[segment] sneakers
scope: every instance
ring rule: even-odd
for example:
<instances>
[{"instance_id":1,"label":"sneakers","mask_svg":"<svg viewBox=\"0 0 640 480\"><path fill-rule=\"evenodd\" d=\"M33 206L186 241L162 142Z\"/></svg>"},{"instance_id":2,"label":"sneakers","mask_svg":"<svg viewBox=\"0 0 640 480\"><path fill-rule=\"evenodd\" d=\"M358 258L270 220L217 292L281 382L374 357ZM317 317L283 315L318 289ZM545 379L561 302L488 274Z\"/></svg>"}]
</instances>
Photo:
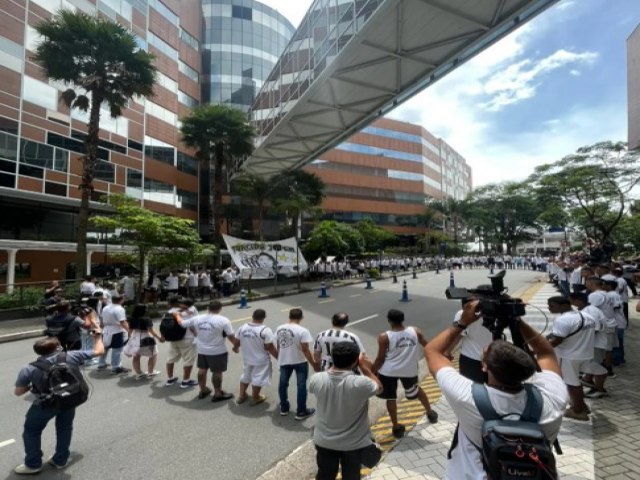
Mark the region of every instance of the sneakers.
<instances>
[{"instance_id":1,"label":"sneakers","mask_svg":"<svg viewBox=\"0 0 640 480\"><path fill-rule=\"evenodd\" d=\"M584 394L585 397L593 399L596 399L608 396L608 393L606 389L600 390L599 390L594 387Z\"/></svg>"},{"instance_id":2,"label":"sneakers","mask_svg":"<svg viewBox=\"0 0 640 480\"><path fill-rule=\"evenodd\" d=\"M286 416L288 415L290 411L289 408L287 408L285 409L281 404L280 409L280 415L282 416Z\"/></svg>"},{"instance_id":3,"label":"sneakers","mask_svg":"<svg viewBox=\"0 0 640 480\"><path fill-rule=\"evenodd\" d=\"M431 409L427 413L427 418L431 424L434 424L438 422L438 414L435 410Z\"/></svg>"},{"instance_id":4,"label":"sneakers","mask_svg":"<svg viewBox=\"0 0 640 480\"><path fill-rule=\"evenodd\" d=\"M192 379L185 381L181 381L180 386L181 389L185 389L197 386L198 382ZM176 383L177 379L176 377L171 384L172 384Z\"/></svg>"},{"instance_id":5,"label":"sneakers","mask_svg":"<svg viewBox=\"0 0 640 480\"><path fill-rule=\"evenodd\" d=\"M135 377L136 380L142 380L147 378L147 374L143 373L138 373L140 374L136 374Z\"/></svg>"},{"instance_id":6,"label":"sneakers","mask_svg":"<svg viewBox=\"0 0 640 480\"><path fill-rule=\"evenodd\" d=\"M122 367L120 367L113 369L111 372L112 375L118 375L122 373L126 373L130 372L130 369Z\"/></svg>"},{"instance_id":7,"label":"sneakers","mask_svg":"<svg viewBox=\"0 0 640 480\"><path fill-rule=\"evenodd\" d=\"M15 467L14 472L15 473L19 475L33 475L41 472L42 468L42 466L37 468L33 468L29 467L24 464L18 465L20 466Z\"/></svg>"},{"instance_id":8,"label":"sneakers","mask_svg":"<svg viewBox=\"0 0 640 480\"><path fill-rule=\"evenodd\" d=\"M567 409L564 415L567 419L568 418L580 421L588 421L589 419L588 413L585 411L579 413L575 412L572 408L568 408L570 409Z\"/></svg>"},{"instance_id":9,"label":"sneakers","mask_svg":"<svg viewBox=\"0 0 640 480\"><path fill-rule=\"evenodd\" d=\"M393 427L392 429L392 433L394 437L398 439L403 437L405 433L405 429L406 430L404 425L398 424L398 425Z\"/></svg>"},{"instance_id":10,"label":"sneakers","mask_svg":"<svg viewBox=\"0 0 640 480\"><path fill-rule=\"evenodd\" d=\"M294 418L299 421L303 420L315 414L315 409L311 408L312 409L308 409L305 411L296 413L295 417Z\"/></svg>"},{"instance_id":11,"label":"sneakers","mask_svg":"<svg viewBox=\"0 0 640 480\"><path fill-rule=\"evenodd\" d=\"M256 398L251 398L250 405L252 407L260 404L266 401L267 397L263 395L260 395Z\"/></svg>"},{"instance_id":12,"label":"sneakers","mask_svg":"<svg viewBox=\"0 0 640 480\"><path fill-rule=\"evenodd\" d=\"M611 371L607 373L607 377L612 379L617 377L617 375L612 371Z\"/></svg>"},{"instance_id":13,"label":"sneakers","mask_svg":"<svg viewBox=\"0 0 640 480\"><path fill-rule=\"evenodd\" d=\"M68 458L64 465L60 465L58 464L53 460L53 456L51 456L47 461L47 463L51 466L56 469L63 469L67 467L69 465L70 461Z\"/></svg>"},{"instance_id":14,"label":"sneakers","mask_svg":"<svg viewBox=\"0 0 640 480\"><path fill-rule=\"evenodd\" d=\"M171 386L176 384L178 380L178 378L177 377L173 377L166 380L164 386Z\"/></svg>"},{"instance_id":15,"label":"sneakers","mask_svg":"<svg viewBox=\"0 0 640 480\"><path fill-rule=\"evenodd\" d=\"M587 387L593 389L595 388L595 384L592 382L591 382L584 380L580 379L582 386Z\"/></svg>"},{"instance_id":16,"label":"sneakers","mask_svg":"<svg viewBox=\"0 0 640 480\"><path fill-rule=\"evenodd\" d=\"M109 366L106 364L97 364L99 365L95 368L98 370L104 370Z\"/></svg>"},{"instance_id":17,"label":"sneakers","mask_svg":"<svg viewBox=\"0 0 640 480\"><path fill-rule=\"evenodd\" d=\"M160 371L156 370L151 371L153 372L147 372L146 374L147 378L151 378L156 376L160 374Z\"/></svg>"},{"instance_id":18,"label":"sneakers","mask_svg":"<svg viewBox=\"0 0 640 480\"><path fill-rule=\"evenodd\" d=\"M212 392L212 390L207 387L205 389L200 391L197 398L199 399L203 399L209 396Z\"/></svg>"}]
</instances>

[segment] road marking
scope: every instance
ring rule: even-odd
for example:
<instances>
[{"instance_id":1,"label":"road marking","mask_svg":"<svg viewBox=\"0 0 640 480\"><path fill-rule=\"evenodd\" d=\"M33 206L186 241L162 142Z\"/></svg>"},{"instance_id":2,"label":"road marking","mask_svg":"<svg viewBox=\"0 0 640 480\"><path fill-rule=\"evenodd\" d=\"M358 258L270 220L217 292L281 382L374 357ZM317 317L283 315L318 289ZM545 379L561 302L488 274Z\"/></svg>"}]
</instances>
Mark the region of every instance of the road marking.
<instances>
[{"instance_id":1,"label":"road marking","mask_svg":"<svg viewBox=\"0 0 640 480\"><path fill-rule=\"evenodd\" d=\"M15 439L11 439L1 442L0 443L0 448L10 445L14 443L15 443Z\"/></svg>"},{"instance_id":2,"label":"road marking","mask_svg":"<svg viewBox=\"0 0 640 480\"><path fill-rule=\"evenodd\" d=\"M353 298L361 296L363 294L353 294L348 297Z\"/></svg>"},{"instance_id":3,"label":"road marking","mask_svg":"<svg viewBox=\"0 0 640 480\"><path fill-rule=\"evenodd\" d=\"M333 302L336 300L334 299L329 299L327 300L319 301L318 304L323 304Z\"/></svg>"},{"instance_id":4,"label":"road marking","mask_svg":"<svg viewBox=\"0 0 640 480\"><path fill-rule=\"evenodd\" d=\"M238 323L244 321L246 321L252 319L252 316L248 316L250 317L245 317L238 319L232 320L231 323Z\"/></svg>"},{"instance_id":5,"label":"road marking","mask_svg":"<svg viewBox=\"0 0 640 480\"><path fill-rule=\"evenodd\" d=\"M375 318L379 316L379 314L375 314L367 317L365 317L354 322L349 322L349 325L352 326L359 323Z\"/></svg>"},{"instance_id":6,"label":"road marking","mask_svg":"<svg viewBox=\"0 0 640 480\"><path fill-rule=\"evenodd\" d=\"M288 312L292 309L297 308L303 308L300 306L294 306L280 310L282 312Z\"/></svg>"}]
</instances>

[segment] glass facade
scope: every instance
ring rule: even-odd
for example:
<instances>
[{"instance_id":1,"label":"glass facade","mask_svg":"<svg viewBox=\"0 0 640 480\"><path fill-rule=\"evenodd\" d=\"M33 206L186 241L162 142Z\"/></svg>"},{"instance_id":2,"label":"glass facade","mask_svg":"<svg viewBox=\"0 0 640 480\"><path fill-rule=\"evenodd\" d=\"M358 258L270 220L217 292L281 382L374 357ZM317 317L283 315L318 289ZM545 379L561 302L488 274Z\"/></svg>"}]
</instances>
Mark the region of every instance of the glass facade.
<instances>
[{"instance_id":1,"label":"glass facade","mask_svg":"<svg viewBox=\"0 0 640 480\"><path fill-rule=\"evenodd\" d=\"M273 9L257 1L251 0L203 0L203 16L204 20L203 49L202 97L204 102L216 104L227 104L245 111L251 106L257 93L272 70L295 30L292 24L283 16Z\"/></svg>"}]
</instances>

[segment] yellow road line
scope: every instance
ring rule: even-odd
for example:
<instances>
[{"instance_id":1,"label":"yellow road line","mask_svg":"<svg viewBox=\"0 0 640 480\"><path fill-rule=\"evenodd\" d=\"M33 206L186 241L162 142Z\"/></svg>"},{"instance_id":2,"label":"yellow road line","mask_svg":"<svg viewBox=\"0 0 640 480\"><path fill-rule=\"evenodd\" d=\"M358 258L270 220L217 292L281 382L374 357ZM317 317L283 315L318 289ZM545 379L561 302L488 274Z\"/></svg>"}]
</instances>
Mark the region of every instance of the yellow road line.
<instances>
[{"instance_id":1,"label":"yellow road line","mask_svg":"<svg viewBox=\"0 0 640 480\"><path fill-rule=\"evenodd\" d=\"M528 288L520 297L525 303L530 302L538 291L542 289L545 284L545 281L541 281L537 283Z\"/></svg>"}]
</instances>

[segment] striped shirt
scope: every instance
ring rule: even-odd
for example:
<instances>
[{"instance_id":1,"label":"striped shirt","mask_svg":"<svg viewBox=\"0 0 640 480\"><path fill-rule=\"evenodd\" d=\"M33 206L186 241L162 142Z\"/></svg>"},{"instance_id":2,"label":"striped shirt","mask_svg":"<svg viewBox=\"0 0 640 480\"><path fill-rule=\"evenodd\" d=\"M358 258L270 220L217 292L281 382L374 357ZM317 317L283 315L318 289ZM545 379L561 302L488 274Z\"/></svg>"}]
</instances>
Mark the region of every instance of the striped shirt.
<instances>
[{"instance_id":1,"label":"striped shirt","mask_svg":"<svg viewBox=\"0 0 640 480\"><path fill-rule=\"evenodd\" d=\"M335 343L352 341L357 344L361 353L365 352L363 345L358 336L350 332L341 329L333 328L319 333L316 337L314 344L314 351L322 353L321 368L322 371L326 371L333 365L331 355L332 348Z\"/></svg>"}]
</instances>

